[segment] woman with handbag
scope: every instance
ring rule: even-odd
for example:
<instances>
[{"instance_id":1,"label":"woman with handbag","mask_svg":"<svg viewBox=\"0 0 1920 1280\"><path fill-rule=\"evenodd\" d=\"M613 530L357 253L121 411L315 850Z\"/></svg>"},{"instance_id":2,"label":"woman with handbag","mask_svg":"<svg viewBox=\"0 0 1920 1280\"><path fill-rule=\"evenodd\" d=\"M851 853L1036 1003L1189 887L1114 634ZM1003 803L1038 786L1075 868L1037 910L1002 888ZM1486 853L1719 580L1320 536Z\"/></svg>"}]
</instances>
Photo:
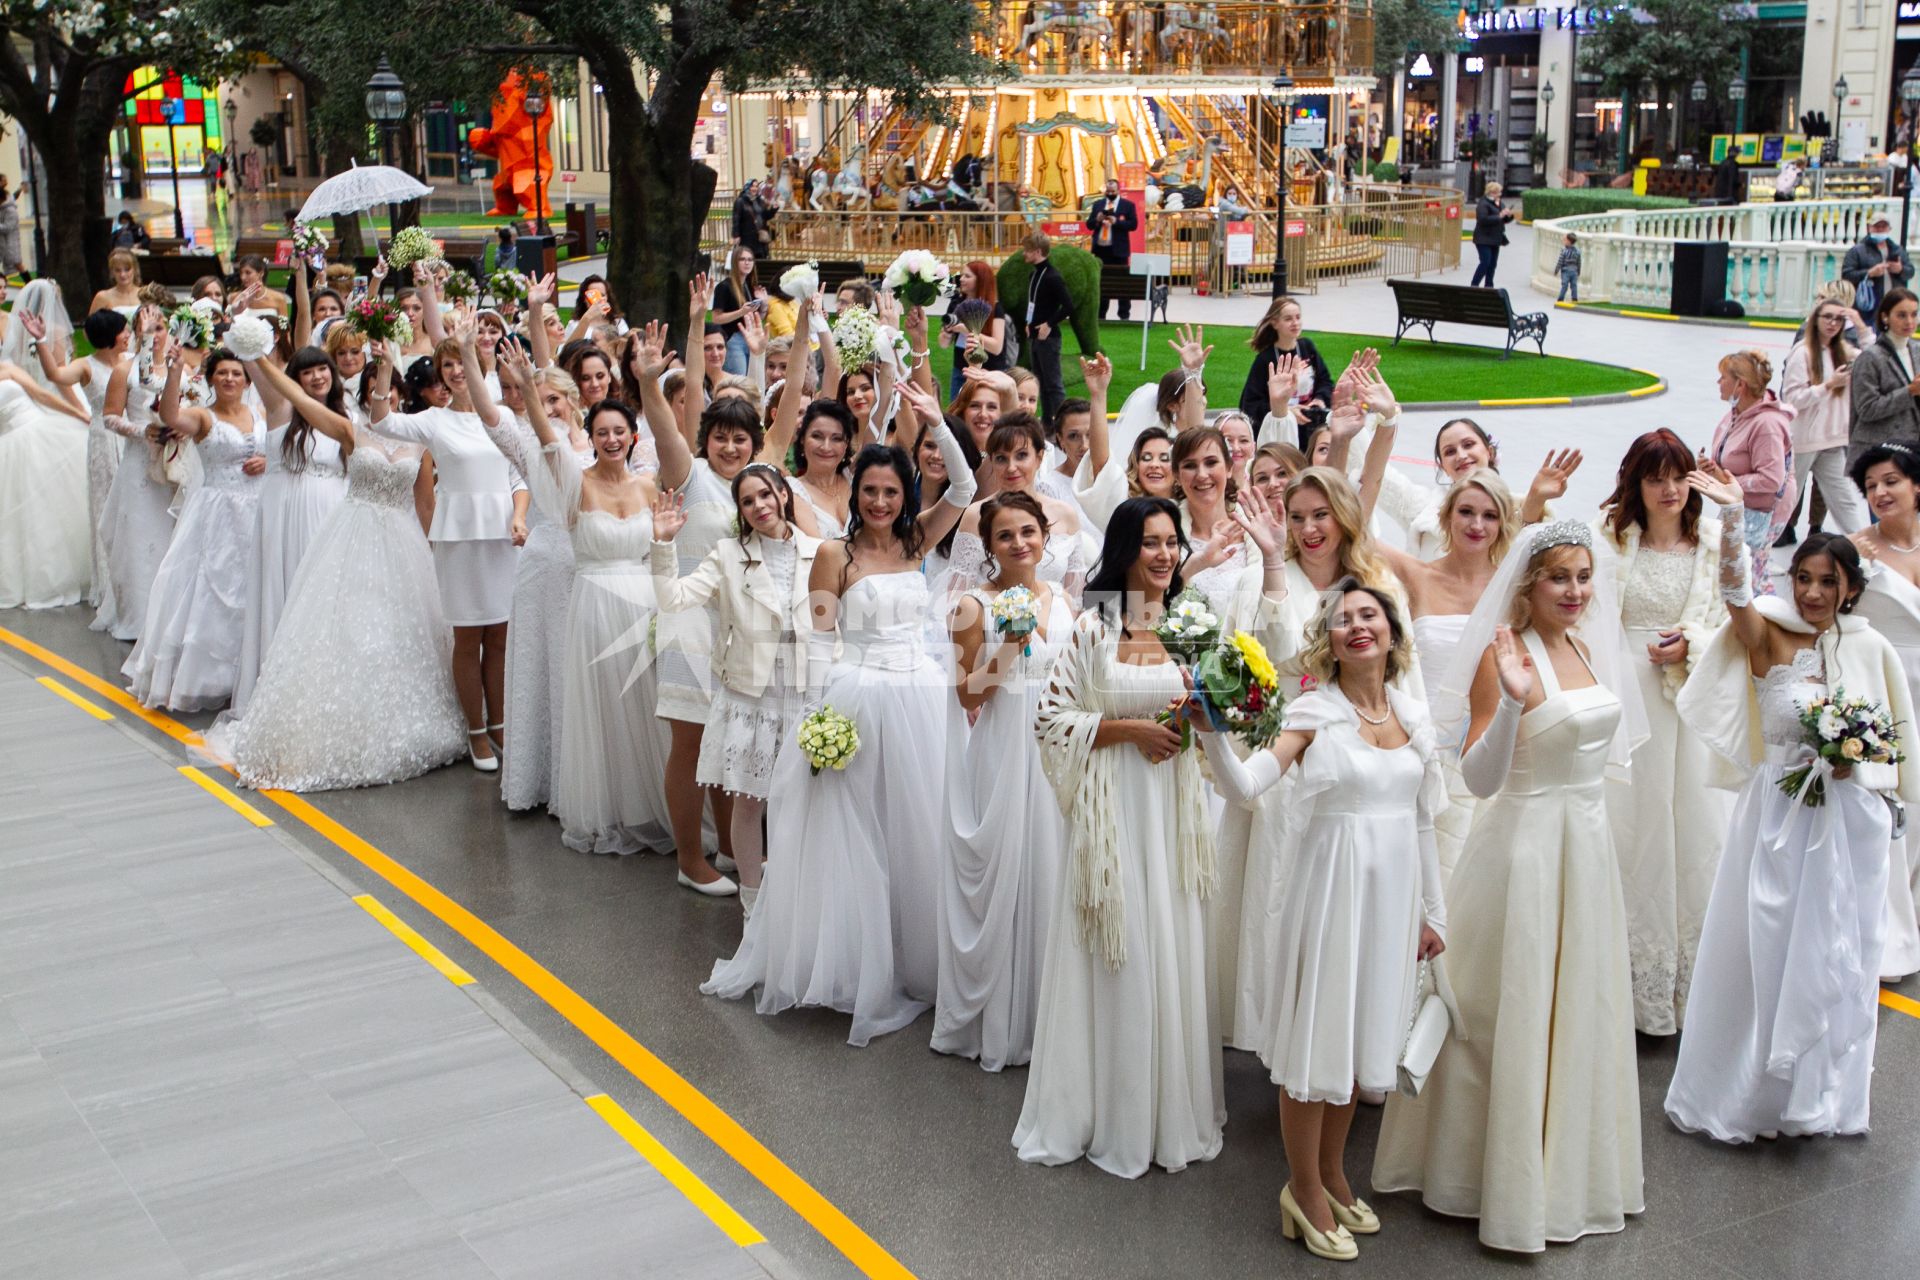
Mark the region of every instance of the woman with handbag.
<instances>
[{"instance_id":1,"label":"woman with handbag","mask_svg":"<svg viewBox=\"0 0 1920 1280\"><path fill-rule=\"evenodd\" d=\"M1436 738L1422 698L1389 684L1412 663L1412 633L1395 598L1386 591L1347 576L1336 584L1308 633L1303 665L1321 685L1287 705L1281 737L1243 763L1210 733L1201 734L1222 793L1243 804L1272 787L1290 766L1299 765L1293 800L1306 812L1281 910L1283 945L1268 1002L1261 1056L1277 1086L1290 1178L1280 1197L1285 1237L1303 1237L1309 1253L1340 1261L1358 1256L1353 1236L1380 1231L1380 1219L1352 1191L1341 1169L1358 1089L1393 1089L1417 988L1416 965L1443 952L1446 922L1432 814L1447 803Z\"/></svg>"}]
</instances>

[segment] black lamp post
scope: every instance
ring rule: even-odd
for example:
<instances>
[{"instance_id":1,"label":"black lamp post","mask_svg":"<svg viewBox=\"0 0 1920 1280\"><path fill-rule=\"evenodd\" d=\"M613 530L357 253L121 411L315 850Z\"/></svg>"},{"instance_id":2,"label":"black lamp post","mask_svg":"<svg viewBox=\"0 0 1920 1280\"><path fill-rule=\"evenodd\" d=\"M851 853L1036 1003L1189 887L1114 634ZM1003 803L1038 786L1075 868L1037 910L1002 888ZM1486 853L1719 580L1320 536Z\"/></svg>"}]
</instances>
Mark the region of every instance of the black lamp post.
<instances>
[{"instance_id":1,"label":"black lamp post","mask_svg":"<svg viewBox=\"0 0 1920 1280\"><path fill-rule=\"evenodd\" d=\"M535 229L537 234L544 236L550 233L544 210L540 144L542 119L549 105L547 92L543 81L529 78L524 98L524 110L533 123L534 201Z\"/></svg>"},{"instance_id":2,"label":"black lamp post","mask_svg":"<svg viewBox=\"0 0 1920 1280\"><path fill-rule=\"evenodd\" d=\"M1906 107L1908 128L1906 186L1903 200L1900 241L1903 251L1907 243L1916 163L1920 158L1920 152L1916 149L1916 113L1920 113L1920 64L1916 64L1903 75L1898 86L1899 94Z\"/></svg>"},{"instance_id":3,"label":"black lamp post","mask_svg":"<svg viewBox=\"0 0 1920 1280\"><path fill-rule=\"evenodd\" d=\"M1544 171L1547 155L1551 147L1550 128L1552 103L1556 95L1555 87L1551 82L1547 82L1540 88L1540 97L1545 106L1538 122L1538 131L1541 137L1547 140L1547 147L1541 151L1541 163Z\"/></svg>"},{"instance_id":4,"label":"black lamp post","mask_svg":"<svg viewBox=\"0 0 1920 1280\"><path fill-rule=\"evenodd\" d=\"M179 126L172 109L179 100L167 100L166 113L170 158L170 174L173 204L174 238L184 241L186 237L181 202L181 195L178 170L177 144L175 130Z\"/></svg>"},{"instance_id":5,"label":"black lamp post","mask_svg":"<svg viewBox=\"0 0 1920 1280\"><path fill-rule=\"evenodd\" d=\"M1276 242L1272 272L1272 297L1280 298L1288 295L1288 268L1285 252L1289 175L1286 153L1287 105L1286 91L1291 90L1294 83L1290 75L1283 73L1271 79L1271 87L1279 97L1280 106L1279 117L1277 196Z\"/></svg>"},{"instance_id":6,"label":"black lamp post","mask_svg":"<svg viewBox=\"0 0 1920 1280\"><path fill-rule=\"evenodd\" d=\"M380 126L382 138L382 159L386 161L392 133L406 116L407 102L404 84L392 70L384 54L379 60L375 72L365 86L365 103L368 116Z\"/></svg>"},{"instance_id":7,"label":"black lamp post","mask_svg":"<svg viewBox=\"0 0 1920 1280\"><path fill-rule=\"evenodd\" d=\"M1703 78L1696 78L1690 88L1690 99L1694 105L1692 109L1694 126L1698 128L1699 116L1703 109L1708 96L1708 87Z\"/></svg>"},{"instance_id":8,"label":"black lamp post","mask_svg":"<svg viewBox=\"0 0 1920 1280\"><path fill-rule=\"evenodd\" d=\"M1832 134L1835 144L1835 161L1838 162L1841 131L1841 122L1845 100L1850 87L1843 74L1833 86L1833 93L1836 100L1836 106L1832 126Z\"/></svg>"},{"instance_id":9,"label":"black lamp post","mask_svg":"<svg viewBox=\"0 0 1920 1280\"><path fill-rule=\"evenodd\" d=\"M1744 77L1737 74L1728 86L1728 98L1734 105L1735 112L1734 123L1734 132L1739 134L1745 127L1745 100L1747 96L1747 85Z\"/></svg>"}]
</instances>

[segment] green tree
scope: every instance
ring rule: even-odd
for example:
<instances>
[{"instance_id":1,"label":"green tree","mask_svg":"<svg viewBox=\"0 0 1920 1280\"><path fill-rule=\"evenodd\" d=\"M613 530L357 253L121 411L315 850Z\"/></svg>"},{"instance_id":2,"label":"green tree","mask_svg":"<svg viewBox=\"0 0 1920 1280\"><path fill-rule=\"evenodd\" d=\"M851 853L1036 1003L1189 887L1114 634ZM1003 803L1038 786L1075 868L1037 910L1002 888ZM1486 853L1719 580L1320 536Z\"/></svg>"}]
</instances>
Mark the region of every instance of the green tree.
<instances>
[{"instance_id":1,"label":"green tree","mask_svg":"<svg viewBox=\"0 0 1920 1280\"><path fill-rule=\"evenodd\" d=\"M682 318L700 230L718 180L713 170L690 160L694 130L712 81L718 76L730 90L767 82L790 82L802 93L838 89L886 91L909 113L935 117L949 106L938 86L985 81L997 74L996 64L973 50L983 10L956 0L660 0L651 4L584 4L577 0L507 0L513 10L537 23L554 43L539 52L578 56L588 64L612 122L607 143L610 190L608 279L630 313ZM468 24L481 29L487 19L475 10Z\"/></svg>"},{"instance_id":2,"label":"green tree","mask_svg":"<svg viewBox=\"0 0 1920 1280\"><path fill-rule=\"evenodd\" d=\"M1449 54L1461 40L1456 21L1457 9L1428 0L1375 0L1373 8L1374 75L1390 80L1406 63L1410 53Z\"/></svg>"},{"instance_id":3,"label":"green tree","mask_svg":"<svg viewBox=\"0 0 1920 1280\"><path fill-rule=\"evenodd\" d=\"M1671 153L1670 103L1686 101L1694 80L1704 80L1713 96L1719 97L1738 69L1741 50L1752 42L1750 6L1731 0L1638 0L1636 7L1649 21L1639 23L1626 11L1582 34L1580 44L1582 69L1601 77L1603 89L1620 95L1627 106L1625 118L1635 120L1632 99L1650 86L1657 106L1656 145L1662 158ZM1623 149L1631 153L1633 140L1623 138Z\"/></svg>"},{"instance_id":4,"label":"green tree","mask_svg":"<svg viewBox=\"0 0 1920 1280\"><path fill-rule=\"evenodd\" d=\"M113 127L122 120L127 77L139 67L156 64L211 81L235 64L237 45L225 36L184 19L179 0L0 0L0 111L11 117L36 150L45 174L44 205L38 210L48 249L37 270L58 281L69 310L81 309L104 283L109 226L105 213L106 168Z\"/></svg>"}]
</instances>

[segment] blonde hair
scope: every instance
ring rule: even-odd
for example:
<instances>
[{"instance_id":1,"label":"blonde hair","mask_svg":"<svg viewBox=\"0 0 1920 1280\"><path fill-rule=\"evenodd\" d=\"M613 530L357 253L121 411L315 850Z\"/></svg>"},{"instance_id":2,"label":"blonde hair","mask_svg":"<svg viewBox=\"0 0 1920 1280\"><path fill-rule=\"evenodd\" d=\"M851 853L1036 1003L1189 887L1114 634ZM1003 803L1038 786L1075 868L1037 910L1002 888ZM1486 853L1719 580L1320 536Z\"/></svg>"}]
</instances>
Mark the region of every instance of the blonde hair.
<instances>
[{"instance_id":1,"label":"blonde hair","mask_svg":"<svg viewBox=\"0 0 1920 1280\"><path fill-rule=\"evenodd\" d=\"M1360 499L1347 477L1334 468L1312 465L1295 475L1287 486L1282 508L1290 511L1291 502L1296 493L1310 488L1324 496L1342 537L1339 559L1341 571L1367 586L1386 589L1392 578L1391 571L1380 554L1367 527ZM1287 559L1298 559L1300 554L1289 520L1285 555Z\"/></svg>"},{"instance_id":2,"label":"blonde hair","mask_svg":"<svg viewBox=\"0 0 1920 1280\"><path fill-rule=\"evenodd\" d=\"M117 266L124 265L131 268L133 275L132 282L136 287L142 284L139 257L128 248L116 248L109 253L106 264L110 274Z\"/></svg>"},{"instance_id":3,"label":"blonde hair","mask_svg":"<svg viewBox=\"0 0 1920 1280\"><path fill-rule=\"evenodd\" d=\"M1439 513L1441 542L1447 552L1453 551L1450 524L1454 508L1469 488L1478 488L1494 505L1499 515L1499 527L1490 549L1491 562L1497 566L1510 548L1520 529L1519 513L1510 490L1496 471L1486 467L1478 467L1455 480L1441 504Z\"/></svg>"},{"instance_id":4,"label":"blonde hair","mask_svg":"<svg viewBox=\"0 0 1920 1280\"><path fill-rule=\"evenodd\" d=\"M1850 310L1854 308L1857 295L1856 287L1850 282L1842 278L1836 278L1820 285L1816 291L1816 299L1821 302L1835 302Z\"/></svg>"},{"instance_id":5,"label":"blonde hair","mask_svg":"<svg viewBox=\"0 0 1920 1280\"><path fill-rule=\"evenodd\" d=\"M336 322L329 328L324 340L324 349L329 357L337 359L342 350L351 347L367 347L367 340L363 334L344 323Z\"/></svg>"},{"instance_id":6,"label":"blonde hair","mask_svg":"<svg viewBox=\"0 0 1920 1280\"><path fill-rule=\"evenodd\" d=\"M724 391L732 391L741 394L757 407L759 403L761 392L759 385L745 375L725 375L714 383L712 390L712 399L717 400Z\"/></svg>"},{"instance_id":7,"label":"blonde hair","mask_svg":"<svg viewBox=\"0 0 1920 1280\"><path fill-rule=\"evenodd\" d=\"M533 381L536 390L551 389L559 392L566 398L577 416L583 409L579 388L572 376L555 365L535 370Z\"/></svg>"},{"instance_id":8,"label":"blonde hair","mask_svg":"<svg viewBox=\"0 0 1920 1280\"><path fill-rule=\"evenodd\" d=\"M1767 356L1760 351L1748 349L1728 354L1718 362L1717 372L1735 378L1752 396L1764 397L1772 378L1772 366Z\"/></svg>"},{"instance_id":9,"label":"blonde hair","mask_svg":"<svg viewBox=\"0 0 1920 1280\"><path fill-rule=\"evenodd\" d=\"M1568 560L1571 553L1583 553L1588 559L1590 569L1597 568L1592 548L1576 543L1560 543L1535 553L1516 582L1509 620L1509 624L1515 632L1528 630L1533 624L1530 595L1536 585Z\"/></svg>"},{"instance_id":10,"label":"blonde hair","mask_svg":"<svg viewBox=\"0 0 1920 1280\"><path fill-rule=\"evenodd\" d=\"M1386 663L1385 678L1389 683L1411 668L1413 660L1412 635L1406 612L1394 591L1389 587L1364 583L1349 574L1322 594L1320 608L1308 625L1300 658L1301 666L1318 681L1328 684L1337 678L1339 663L1332 650L1331 630L1346 595L1357 592L1369 595L1385 610L1389 621L1390 639Z\"/></svg>"}]
</instances>

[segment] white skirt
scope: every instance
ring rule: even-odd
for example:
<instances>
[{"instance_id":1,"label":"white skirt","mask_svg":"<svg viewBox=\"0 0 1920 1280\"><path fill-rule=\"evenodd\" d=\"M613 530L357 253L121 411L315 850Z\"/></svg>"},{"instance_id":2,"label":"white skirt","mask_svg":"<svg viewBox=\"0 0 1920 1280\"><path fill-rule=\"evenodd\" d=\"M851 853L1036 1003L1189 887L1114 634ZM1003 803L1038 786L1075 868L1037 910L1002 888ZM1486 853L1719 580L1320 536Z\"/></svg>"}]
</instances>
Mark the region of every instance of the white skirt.
<instances>
[{"instance_id":1,"label":"white skirt","mask_svg":"<svg viewBox=\"0 0 1920 1280\"><path fill-rule=\"evenodd\" d=\"M437 542L432 543L434 567L447 624L456 627L485 626L508 622L511 614L514 579L514 548L509 538Z\"/></svg>"},{"instance_id":2,"label":"white skirt","mask_svg":"<svg viewBox=\"0 0 1920 1280\"><path fill-rule=\"evenodd\" d=\"M765 693L756 697L721 686L715 692L697 763L696 780L702 786L717 787L729 793L767 800L775 762L783 745L794 736L800 718L803 698L781 661ZM661 685L660 716L670 719L679 718L667 715L667 686Z\"/></svg>"}]
</instances>

